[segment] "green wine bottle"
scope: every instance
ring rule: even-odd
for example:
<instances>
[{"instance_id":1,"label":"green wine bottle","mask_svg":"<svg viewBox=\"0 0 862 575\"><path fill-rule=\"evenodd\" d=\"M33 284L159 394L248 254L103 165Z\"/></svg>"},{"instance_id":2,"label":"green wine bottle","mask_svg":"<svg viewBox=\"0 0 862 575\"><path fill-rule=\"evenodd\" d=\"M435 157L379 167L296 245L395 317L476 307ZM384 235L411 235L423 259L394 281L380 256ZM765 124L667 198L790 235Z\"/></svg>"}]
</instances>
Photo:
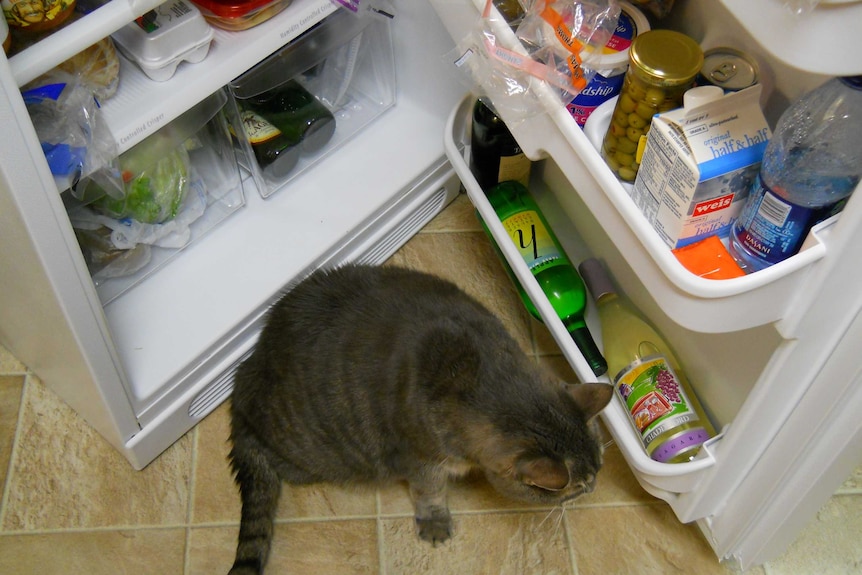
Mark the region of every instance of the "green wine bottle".
<instances>
[{"instance_id":1,"label":"green wine bottle","mask_svg":"<svg viewBox=\"0 0 862 575\"><path fill-rule=\"evenodd\" d=\"M648 455L654 460L665 463L676 463L689 461L696 455L705 441L715 435L715 431L697 399L678 361L663 338L620 297L600 263L592 258L581 263L578 269L597 303L603 335L604 351L612 381L625 406L631 422L640 436Z\"/></svg>"},{"instance_id":2,"label":"green wine bottle","mask_svg":"<svg viewBox=\"0 0 862 575\"><path fill-rule=\"evenodd\" d=\"M486 196L514 244L547 298L580 350L595 375L603 375L607 370L607 365L595 343L584 320L587 296L585 287L577 271L568 258L542 215L538 206L526 188L516 181L505 181L486 191ZM541 318L533 303L507 265L507 270L512 278L528 311L537 319ZM490 231L485 227L490 238Z\"/></svg>"},{"instance_id":3,"label":"green wine bottle","mask_svg":"<svg viewBox=\"0 0 862 575\"><path fill-rule=\"evenodd\" d=\"M335 118L327 107L295 80L291 80L272 89L246 100L245 105L267 119L275 126L291 141L301 142L303 151L314 152L324 147L333 136L336 128Z\"/></svg>"},{"instance_id":4,"label":"green wine bottle","mask_svg":"<svg viewBox=\"0 0 862 575\"><path fill-rule=\"evenodd\" d=\"M298 142L288 138L265 118L251 110L241 109L240 114L246 136L252 148L255 158L264 174L273 179L282 179L297 165L300 155Z\"/></svg>"}]
</instances>

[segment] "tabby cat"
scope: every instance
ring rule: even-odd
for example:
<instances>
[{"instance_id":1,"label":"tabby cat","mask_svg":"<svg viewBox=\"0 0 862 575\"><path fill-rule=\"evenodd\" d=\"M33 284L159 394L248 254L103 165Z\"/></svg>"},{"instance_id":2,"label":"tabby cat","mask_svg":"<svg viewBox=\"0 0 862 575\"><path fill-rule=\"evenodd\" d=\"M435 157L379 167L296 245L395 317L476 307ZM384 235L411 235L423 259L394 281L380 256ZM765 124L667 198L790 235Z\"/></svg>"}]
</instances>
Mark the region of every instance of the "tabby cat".
<instances>
[{"instance_id":1,"label":"tabby cat","mask_svg":"<svg viewBox=\"0 0 862 575\"><path fill-rule=\"evenodd\" d=\"M241 494L242 510L238 547L231 575L261 573L267 560L282 480L292 484L381 482L406 479L413 499L419 537L436 545L448 539L453 530L446 499L447 478L478 467L501 494L523 500L556 505L593 489L602 460L602 447L597 438L594 419L612 397L612 386L601 384L566 385L547 380L492 313L453 284L431 275L401 268L348 265L335 270L315 272L272 306L253 354L237 370L231 405L231 462Z\"/></svg>"}]
</instances>

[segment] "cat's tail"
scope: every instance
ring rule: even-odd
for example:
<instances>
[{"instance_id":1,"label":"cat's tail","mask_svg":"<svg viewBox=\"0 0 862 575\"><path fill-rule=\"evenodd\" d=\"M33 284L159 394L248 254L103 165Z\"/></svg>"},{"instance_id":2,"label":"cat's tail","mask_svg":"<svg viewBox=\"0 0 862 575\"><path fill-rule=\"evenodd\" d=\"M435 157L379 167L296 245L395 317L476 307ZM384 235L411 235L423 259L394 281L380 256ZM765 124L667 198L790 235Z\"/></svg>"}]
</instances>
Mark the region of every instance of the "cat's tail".
<instances>
[{"instance_id":1,"label":"cat's tail","mask_svg":"<svg viewBox=\"0 0 862 575\"><path fill-rule=\"evenodd\" d=\"M231 463L236 475L236 481L239 486L242 504L241 520L235 561L228 575L262 575L269 554L273 533L275 516L281 489L281 480L264 456L254 446L242 445L242 441L234 437L234 445L230 454Z\"/></svg>"}]
</instances>

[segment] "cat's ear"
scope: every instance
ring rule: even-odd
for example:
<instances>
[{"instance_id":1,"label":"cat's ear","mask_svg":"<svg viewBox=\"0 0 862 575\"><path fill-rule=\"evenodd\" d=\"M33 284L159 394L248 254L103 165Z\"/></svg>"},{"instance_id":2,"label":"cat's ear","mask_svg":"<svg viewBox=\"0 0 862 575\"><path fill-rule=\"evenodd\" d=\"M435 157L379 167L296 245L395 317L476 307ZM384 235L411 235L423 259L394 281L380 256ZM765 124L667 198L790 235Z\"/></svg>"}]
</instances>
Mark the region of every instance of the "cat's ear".
<instances>
[{"instance_id":1,"label":"cat's ear","mask_svg":"<svg viewBox=\"0 0 862 575\"><path fill-rule=\"evenodd\" d=\"M567 487L570 481L569 471L565 463L546 457L526 457L518 460L515 467L518 476L524 484L550 491L559 491Z\"/></svg>"},{"instance_id":2,"label":"cat's ear","mask_svg":"<svg viewBox=\"0 0 862 575\"><path fill-rule=\"evenodd\" d=\"M577 403L584 411L588 420L599 414L608 404L612 398L614 389L612 385L600 383L583 383L579 384L568 385L567 389Z\"/></svg>"}]
</instances>

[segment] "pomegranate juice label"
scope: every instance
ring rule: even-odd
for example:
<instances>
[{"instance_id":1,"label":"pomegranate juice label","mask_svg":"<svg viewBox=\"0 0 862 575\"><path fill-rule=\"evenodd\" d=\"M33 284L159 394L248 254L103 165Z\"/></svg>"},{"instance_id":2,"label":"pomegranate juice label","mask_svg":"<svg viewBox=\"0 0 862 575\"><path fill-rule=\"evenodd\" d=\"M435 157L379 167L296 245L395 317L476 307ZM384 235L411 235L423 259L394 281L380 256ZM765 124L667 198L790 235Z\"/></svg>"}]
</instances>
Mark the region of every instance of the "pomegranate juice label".
<instances>
[{"instance_id":1,"label":"pomegranate juice label","mask_svg":"<svg viewBox=\"0 0 862 575\"><path fill-rule=\"evenodd\" d=\"M637 430L648 453L652 454L659 446L657 439L667 431L686 423L695 423L699 420L682 388L676 375L662 355L648 357L630 365L614 377L615 386L626 407L632 422Z\"/></svg>"}]
</instances>

